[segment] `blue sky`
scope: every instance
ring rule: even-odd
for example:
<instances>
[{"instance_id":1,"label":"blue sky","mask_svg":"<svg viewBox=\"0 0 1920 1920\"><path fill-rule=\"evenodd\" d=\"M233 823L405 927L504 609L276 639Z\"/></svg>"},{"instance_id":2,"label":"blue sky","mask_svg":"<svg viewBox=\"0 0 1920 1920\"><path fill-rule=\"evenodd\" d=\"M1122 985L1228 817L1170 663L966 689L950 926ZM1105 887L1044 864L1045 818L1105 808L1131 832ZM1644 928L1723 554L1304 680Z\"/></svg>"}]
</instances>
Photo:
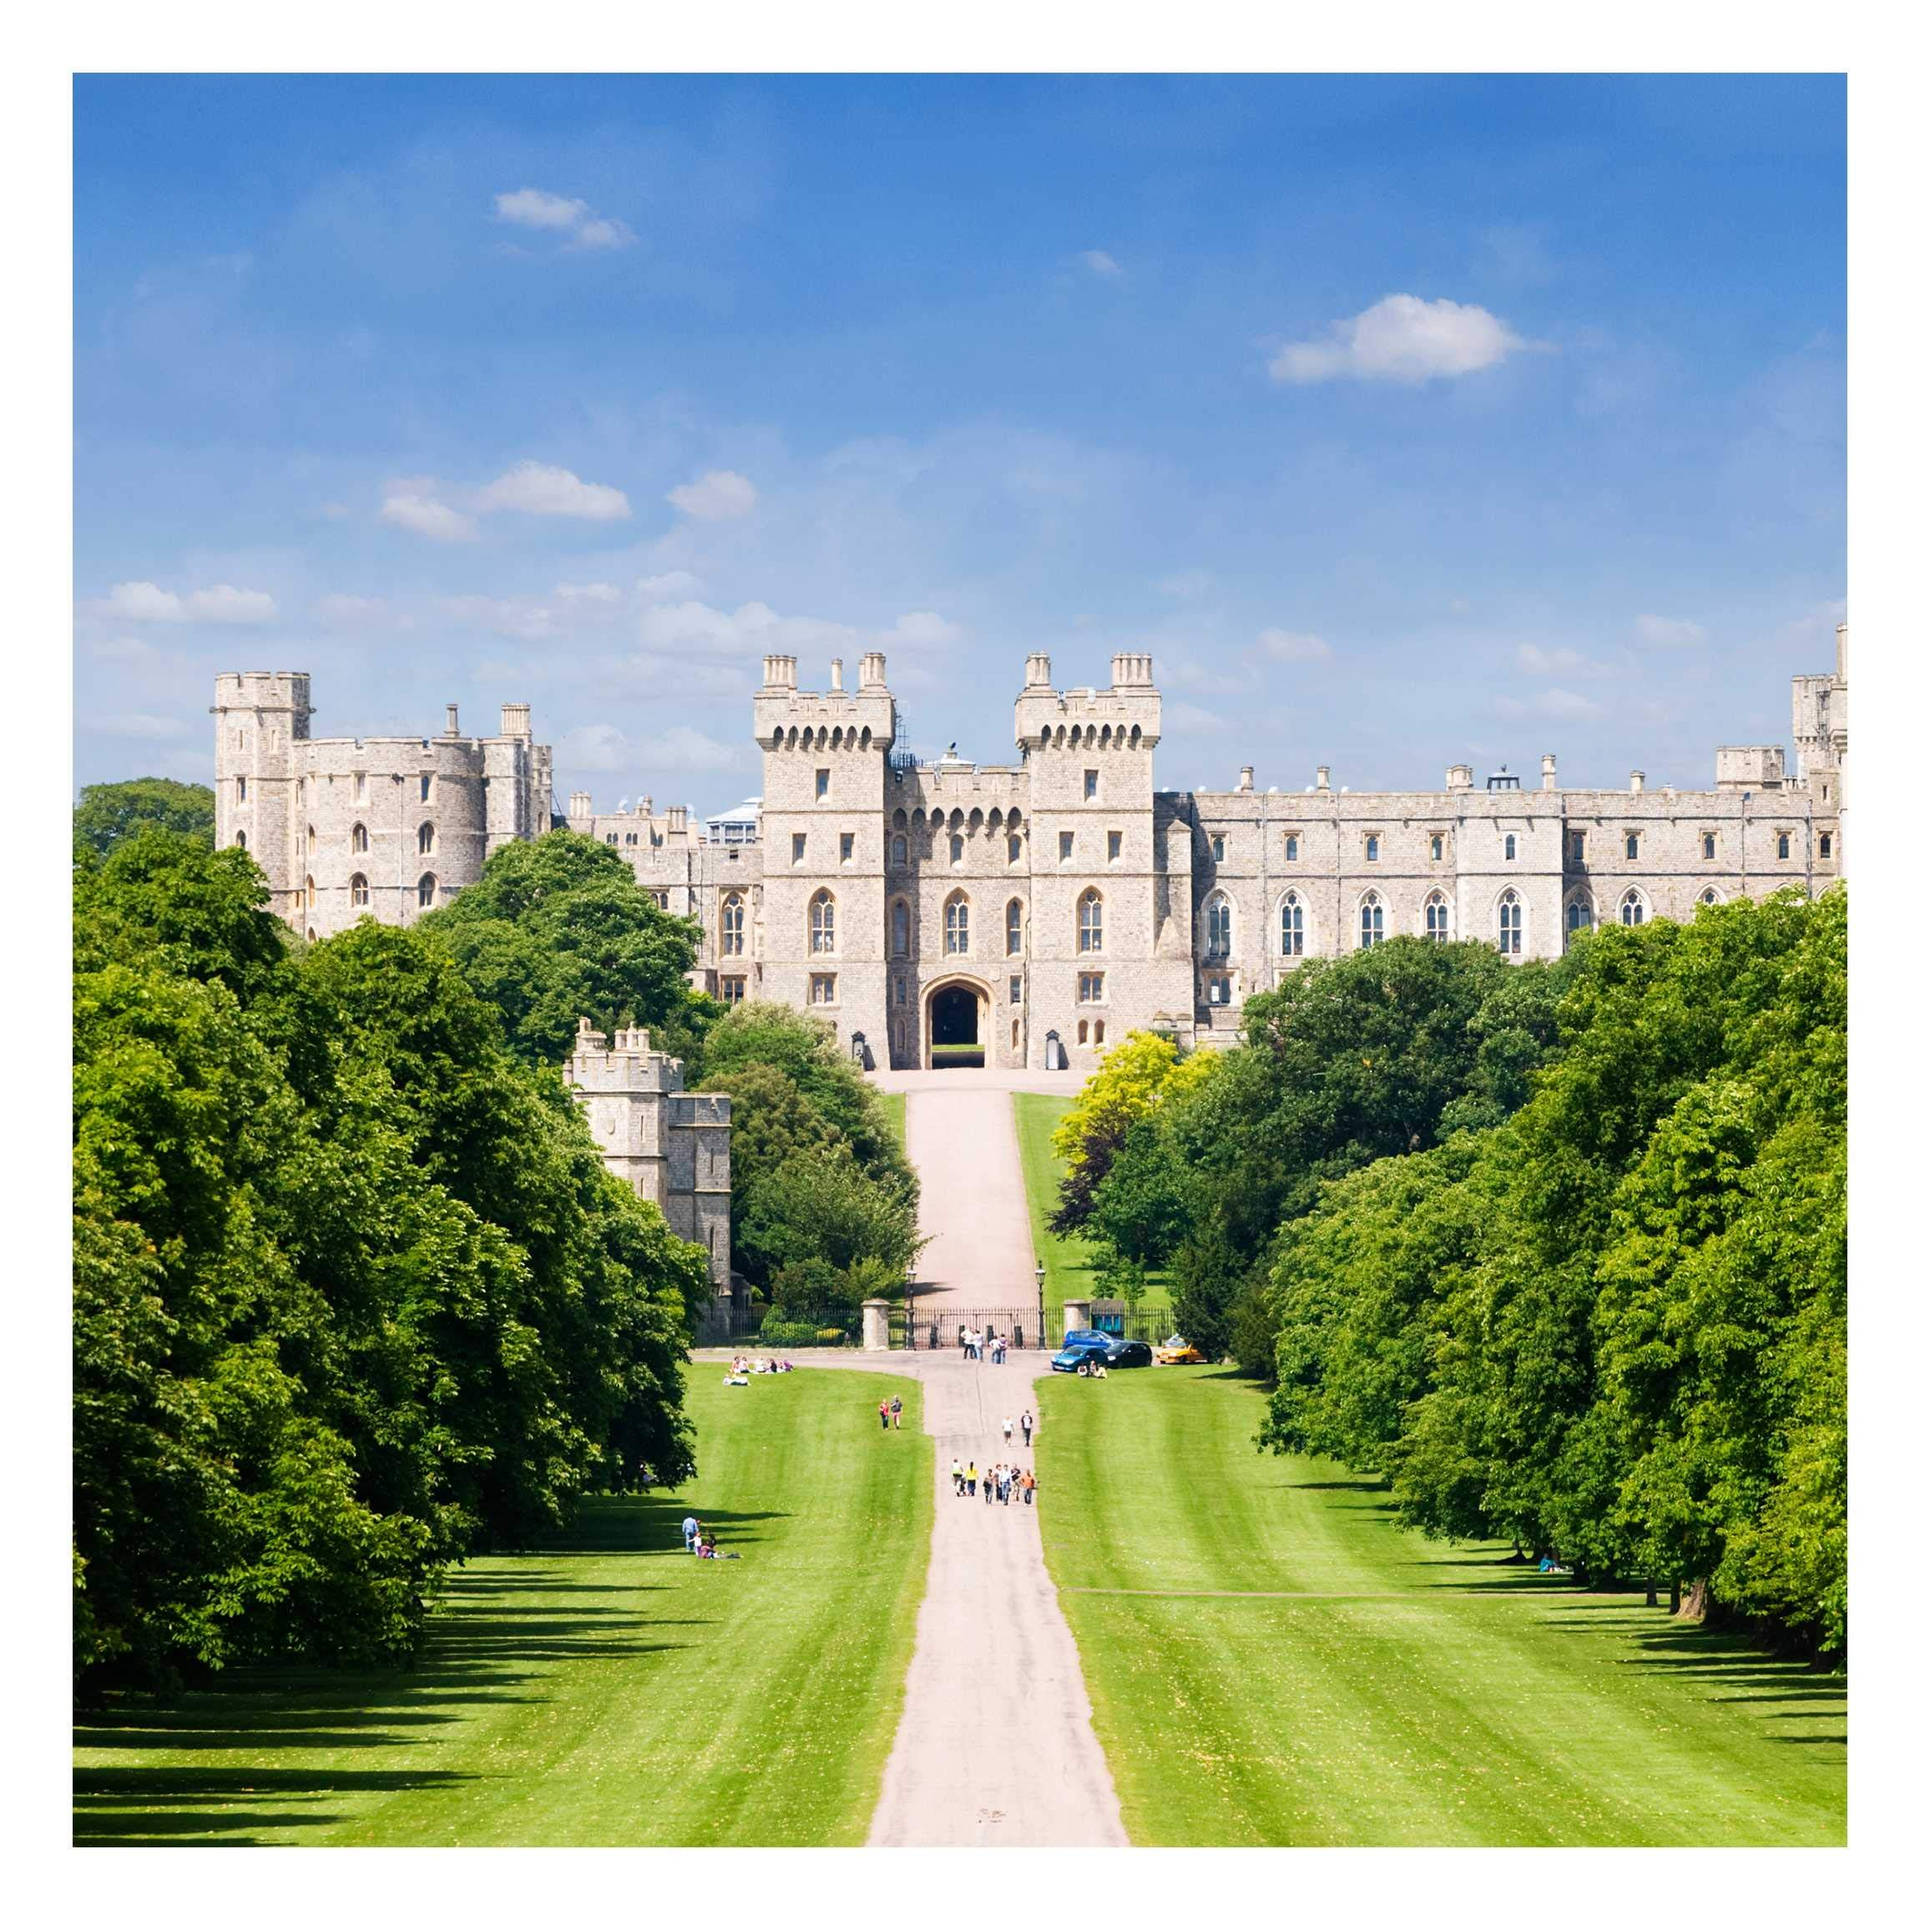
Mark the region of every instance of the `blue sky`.
<instances>
[{"instance_id":1,"label":"blue sky","mask_svg":"<svg viewBox=\"0 0 1920 1920\"><path fill-rule=\"evenodd\" d=\"M1050 650L1057 685L1104 684L1111 651L1150 649L1167 704L1162 786L1272 785L1437 786L1449 761L1528 771L1555 750L1563 784L1708 783L1716 743L1786 738L1788 675L1826 669L1845 591L1845 90L1838 79L106 79L78 83L75 114L76 774L82 783L153 771L208 777L210 677L228 666L309 669L322 733L434 731L449 699L477 731L504 699L530 698L560 788L718 810L757 787L746 705L765 650L799 653L803 684L825 684L828 658L883 647L916 746L1005 761L1023 654Z\"/></svg>"}]
</instances>

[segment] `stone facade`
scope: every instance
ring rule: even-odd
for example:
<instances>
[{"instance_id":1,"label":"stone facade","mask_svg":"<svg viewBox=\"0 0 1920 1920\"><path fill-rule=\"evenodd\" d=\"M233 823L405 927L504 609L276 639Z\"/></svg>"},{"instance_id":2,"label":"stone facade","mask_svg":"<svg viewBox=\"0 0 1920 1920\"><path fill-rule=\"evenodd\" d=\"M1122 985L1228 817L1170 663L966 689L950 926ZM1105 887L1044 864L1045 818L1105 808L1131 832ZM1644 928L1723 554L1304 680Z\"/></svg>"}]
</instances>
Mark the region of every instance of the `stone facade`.
<instances>
[{"instance_id":1,"label":"stone facade","mask_svg":"<svg viewBox=\"0 0 1920 1920\"><path fill-rule=\"evenodd\" d=\"M367 914L390 924L407 924L476 880L488 856L502 845L542 833L552 824L551 747L534 743L528 705L503 705L499 735L481 739L460 735L457 708L447 707L445 728L438 737L313 739L309 675L295 672L236 672L217 676L214 707L217 843L245 847L266 876L274 911L311 940L340 931Z\"/></svg>"},{"instance_id":2,"label":"stone facade","mask_svg":"<svg viewBox=\"0 0 1920 1920\"><path fill-rule=\"evenodd\" d=\"M596 815L585 792L570 797L565 825L613 845L659 903L703 930L695 984L725 1001L772 997L820 1015L867 1064L923 1067L942 1044L996 1067L1080 1064L1131 1029L1150 1026L1202 1044L1237 1032L1242 1001L1311 957L1340 955L1396 934L1489 941L1516 958L1558 955L1572 932L1597 920L1688 919L1700 905L1796 884L1816 894L1844 873L1847 728L1846 628L1840 628L1834 673L1796 677L1791 694L1796 773L1781 745L1721 747L1711 788L1650 788L1636 771L1623 789L1562 789L1549 753L1534 783L1454 765L1437 791L1349 794L1321 767L1306 790L1257 789L1249 766L1230 790L1162 791L1153 778L1162 702L1147 654L1116 654L1107 688L1056 689L1048 655L1031 654L1013 711L1017 764L983 767L950 751L931 764L900 751L884 656L866 654L849 689L836 661L825 691L801 690L792 656L768 655L752 712L764 777L758 800L700 827L681 806ZM499 739L411 741L309 742L305 675L222 675L219 698L221 843L247 829L282 913L309 932L327 932L367 911L401 921L421 911L418 826L435 815L437 898L467 883L492 846L545 828L550 750L531 743L522 706L505 708ZM344 838L364 824L384 860L371 866ZM430 773L446 781L438 810L419 784ZM354 904L352 875L367 878L367 903Z\"/></svg>"},{"instance_id":3,"label":"stone facade","mask_svg":"<svg viewBox=\"0 0 1920 1920\"><path fill-rule=\"evenodd\" d=\"M609 1039L583 1018L563 1075L583 1109L608 1170L660 1209L676 1237L705 1250L715 1302L732 1305L730 1228L730 1096L685 1091L681 1061L651 1049L646 1029L620 1029Z\"/></svg>"}]
</instances>

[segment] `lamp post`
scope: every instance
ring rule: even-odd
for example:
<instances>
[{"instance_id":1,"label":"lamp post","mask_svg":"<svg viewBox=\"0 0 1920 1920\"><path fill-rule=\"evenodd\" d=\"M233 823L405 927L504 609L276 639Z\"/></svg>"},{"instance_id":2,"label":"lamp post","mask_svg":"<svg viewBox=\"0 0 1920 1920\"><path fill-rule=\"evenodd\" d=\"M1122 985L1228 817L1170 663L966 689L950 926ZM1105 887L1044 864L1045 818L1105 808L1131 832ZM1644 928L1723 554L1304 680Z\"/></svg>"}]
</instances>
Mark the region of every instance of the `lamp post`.
<instances>
[{"instance_id":1,"label":"lamp post","mask_svg":"<svg viewBox=\"0 0 1920 1920\"><path fill-rule=\"evenodd\" d=\"M1044 1350L1046 1343L1045 1316L1045 1297L1046 1271L1043 1261L1037 1260L1035 1272L1036 1295L1038 1316L1037 1345Z\"/></svg>"},{"instance_id":2,"label":"lamp post","mask_svg":"<svg viewBox=\"0 0 1920 1920\"><path fill-rule=\"evenodd\" d=\"M914 1289L917 1273L917 1264L910 1261L905 1270L906 1298L906 1335L907 1347L910 1351L916 1347L914 1300Z\"/></svg>"}]
</instances>

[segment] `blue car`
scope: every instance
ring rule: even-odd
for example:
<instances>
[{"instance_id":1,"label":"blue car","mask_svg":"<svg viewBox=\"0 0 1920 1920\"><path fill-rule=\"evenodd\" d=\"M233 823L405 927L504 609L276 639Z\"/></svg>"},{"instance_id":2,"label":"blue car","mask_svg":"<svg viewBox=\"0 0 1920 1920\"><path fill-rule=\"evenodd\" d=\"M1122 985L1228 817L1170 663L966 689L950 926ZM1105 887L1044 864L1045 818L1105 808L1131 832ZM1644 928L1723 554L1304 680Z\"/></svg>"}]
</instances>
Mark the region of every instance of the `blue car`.
<instances>
[{"instance_id":1,"label":"blue car","mask_svg":"<svg viewBox=\"0 0 1920 1920\"><path fill-rule=\"evenodd\" d=\"M1050 1361L1051 1371L1086 1375L1095 1359L1106 1369L1152 1366L1152 1349L1144 1342L1102 1334L1071 1339Z\"/></svg>"}]
</instances>

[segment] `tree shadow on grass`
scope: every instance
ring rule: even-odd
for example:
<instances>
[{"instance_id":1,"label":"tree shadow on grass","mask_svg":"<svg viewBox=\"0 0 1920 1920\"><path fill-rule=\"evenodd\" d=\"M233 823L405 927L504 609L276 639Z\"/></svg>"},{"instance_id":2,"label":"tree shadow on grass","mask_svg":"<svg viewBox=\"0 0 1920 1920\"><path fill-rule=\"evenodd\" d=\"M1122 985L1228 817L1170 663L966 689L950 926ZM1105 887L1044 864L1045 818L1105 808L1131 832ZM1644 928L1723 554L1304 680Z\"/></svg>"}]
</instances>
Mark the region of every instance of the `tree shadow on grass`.
<instances>
[{"instance_id":1,"label":"tree shadow on grass","mask_svg":"<svg viewBox=\"0 0 1920 1920\"><path fill-rule=\"evenodd\" d=\"M685 1553L682 1521L689 1513L720 1533L729 1544L756 1543L762 1539L761 1523L789 1518L784 1511L727 1510L702 1505L695 1499L657 1495L598 1495L585 1500L574 1522L562 1533L530 1550L524 1558L532 1559ZM496 1571L497 1561L487 1571Z\"/></svg>"},{"instance_id":2,"label":"tree shadow on grass","mask_svg":"<svg viewBox=\"0 0 1920 1920\"><path fill-rule=\"evenodd\" d=\"M271 1830L336 1824L342 1816L324 1804L293 1806L279 1803L347 1793L386 1793L447 1788L476 1776L448 1771L261 1768L247 1767L87 1767L76 1768L73 1837L75 1845L255 1844Z\"/></svg>"}]
</instances>

